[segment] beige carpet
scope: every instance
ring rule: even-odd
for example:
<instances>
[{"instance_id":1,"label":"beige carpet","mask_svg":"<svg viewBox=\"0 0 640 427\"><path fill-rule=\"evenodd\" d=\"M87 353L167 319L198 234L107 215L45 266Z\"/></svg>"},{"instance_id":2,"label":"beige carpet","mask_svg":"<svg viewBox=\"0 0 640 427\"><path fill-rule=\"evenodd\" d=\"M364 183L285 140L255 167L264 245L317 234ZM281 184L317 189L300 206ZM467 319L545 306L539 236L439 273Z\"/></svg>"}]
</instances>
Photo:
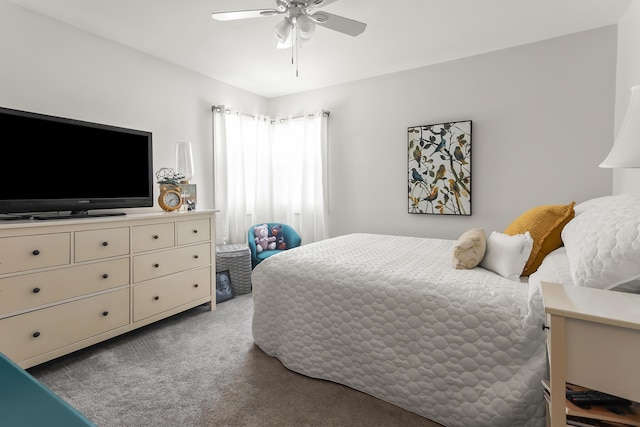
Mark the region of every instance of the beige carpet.
<instances>
[{"instance_id":1,"label":"beige carpet","mask_svg":"<svg viewBox=\"0 0 640 427\"><path fill-rule=\"evenodd\" d=\"M440 425L410 412L360 392L331 382L314 379L289 371L277 359L267 356L253 344L251 333L252 300L250 293L219 304L216 311L210 313L207 307L202 306L81 351L29 369L32 375L101 427L274 426L368 426L436 427Z\"/></svg>"}]
</instances>

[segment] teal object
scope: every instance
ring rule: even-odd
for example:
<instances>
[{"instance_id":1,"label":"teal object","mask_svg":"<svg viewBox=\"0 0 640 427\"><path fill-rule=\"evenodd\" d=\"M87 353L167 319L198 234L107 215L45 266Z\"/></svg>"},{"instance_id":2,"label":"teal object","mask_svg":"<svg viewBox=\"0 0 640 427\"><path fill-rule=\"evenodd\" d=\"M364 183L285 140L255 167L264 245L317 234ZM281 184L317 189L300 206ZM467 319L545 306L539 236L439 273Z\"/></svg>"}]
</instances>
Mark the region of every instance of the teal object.
<instances>
[{"instance_id":1,"label":"teal object","mask_svg":"<svg viewBox=\"0 0 640 427\"><path fill-rule=\"evenodd\" d=\"M287 250L297 247L301 245L301 238L297 232L289 225L280 223L259 223L249 228L248 233L248 244L251 254L252 268L255 268L260 262L269 257L283 251L279 249L269 250L268 249L258 253L256 249L254 227L259 225L266 224L268 228L270 237L271 235L271 230L275 227L279 227L280 232L284 238L284 242Z\"/></svg>"},{"instance_id":2,"label":"teal object","mask_svg":"<svg viewBox=\"0 0 640 427\"><path fill-rule=\"evenodd\" d=\"M25 370L9 359L4 354L0 353L0 426L7 427L63 427L96 426L62 399L39 382Z\"/></svg>"}]
</instances>

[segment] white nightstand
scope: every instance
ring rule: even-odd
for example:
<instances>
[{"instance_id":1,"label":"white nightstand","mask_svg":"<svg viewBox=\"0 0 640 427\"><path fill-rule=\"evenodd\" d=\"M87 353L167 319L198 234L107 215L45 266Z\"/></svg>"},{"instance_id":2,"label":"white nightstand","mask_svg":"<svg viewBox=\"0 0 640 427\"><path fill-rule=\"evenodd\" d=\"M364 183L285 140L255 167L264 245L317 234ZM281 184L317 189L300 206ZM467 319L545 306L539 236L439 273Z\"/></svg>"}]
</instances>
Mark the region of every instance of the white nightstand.
<instances>
[{"instance_id":1,"label":"white nightstand","mask_svg":"<svg viewBox=\"0 0 640 427\"><path fill-rule=\"evenodd\" d=\"M549 418L551 427L566 426L565 406L565 383L568 382L640 402L640 295L542 282L542 293L547 319L547 339L550 367L550 395Z\"/></svg>"}]
</instances>

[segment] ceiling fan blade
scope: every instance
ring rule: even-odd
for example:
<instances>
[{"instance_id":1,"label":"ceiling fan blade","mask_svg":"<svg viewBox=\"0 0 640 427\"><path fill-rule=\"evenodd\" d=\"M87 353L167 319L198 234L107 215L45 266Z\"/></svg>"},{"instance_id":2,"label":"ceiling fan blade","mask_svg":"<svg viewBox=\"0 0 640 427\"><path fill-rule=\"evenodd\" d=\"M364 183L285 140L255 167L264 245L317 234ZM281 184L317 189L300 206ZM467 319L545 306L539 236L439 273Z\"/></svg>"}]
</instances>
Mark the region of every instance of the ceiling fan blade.
<instances>
[{"instance_id":1,"label":"ceiling fan blade","mask_svg":"<svg viewBox=\"0 0 640 427\"><path fill-rule=\"evenodd\" d=\"M367 24L347 18L322 11L323 12L317 12L309 16L316 24L327 28L353 36L356 36L362 33L366 28Z\"/></svg>"},{"instance_id":2,"label":"ceiling fan blade","mask_svg":"<svg viewBox=\"0 0 640 427\"><path fill-rule=\"evenodd\" d=\"M308 0L307 2L306 9L316 8L321 7L325 7L325 6L335 2L339 0Z\"/></svg>"},{"instance_id":3,"label":"ceiling fan blade","mask_svg":"<svg viewBox=\"0 0 640 427\"><path fill-rule=\"evenodd\" d=\"M239 11L219 12L215 12L211 14L212 18L219 21L226 21L242 19L254 18L277 15L277 14L284 13L274 9L259 9L257 10L245 10Z\"/></svg>"}]
</instances>

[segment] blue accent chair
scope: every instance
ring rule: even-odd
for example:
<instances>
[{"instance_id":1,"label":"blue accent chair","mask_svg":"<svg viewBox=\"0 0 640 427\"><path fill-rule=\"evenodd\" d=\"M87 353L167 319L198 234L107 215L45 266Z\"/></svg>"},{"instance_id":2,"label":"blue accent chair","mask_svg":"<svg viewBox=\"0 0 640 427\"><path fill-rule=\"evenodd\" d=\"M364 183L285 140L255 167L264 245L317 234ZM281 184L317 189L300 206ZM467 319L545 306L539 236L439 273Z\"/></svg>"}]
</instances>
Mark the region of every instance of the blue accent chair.
<instances>
[{"instance_id":1,"label":"blue accent chair","mask_svg":"<svg viewBox=\"0 0 640 427\"><path fill-rule=\"evenodd\" d=\"M19 366L5 355L0 352L0 426L36 426L59 427L95 427L96 425L72 407L64 400L42 384L24 369Z\"/></svg>"},{"instance_id":2,"label":"blue accent chair","mask_svg":"<svg viewBox=\"0 0 640 427\"><path fill-rule=\"evenodd\" d=\"M301 242L301 238L297 232L289 225L280 223L260 223L250 227L248 231L248 244L251 254L252 269L256 267L260 262L267 258L280 252L300 246ZM254 228L264 224L268 226L269 236L273 236L272 231L275 226L279 232L275 235L277 243L284 239L285 249L278 249L278 248L271 250L270 249L264 250L259 253L257 252L255 240Z\"/></svg>"}]
</instances>

